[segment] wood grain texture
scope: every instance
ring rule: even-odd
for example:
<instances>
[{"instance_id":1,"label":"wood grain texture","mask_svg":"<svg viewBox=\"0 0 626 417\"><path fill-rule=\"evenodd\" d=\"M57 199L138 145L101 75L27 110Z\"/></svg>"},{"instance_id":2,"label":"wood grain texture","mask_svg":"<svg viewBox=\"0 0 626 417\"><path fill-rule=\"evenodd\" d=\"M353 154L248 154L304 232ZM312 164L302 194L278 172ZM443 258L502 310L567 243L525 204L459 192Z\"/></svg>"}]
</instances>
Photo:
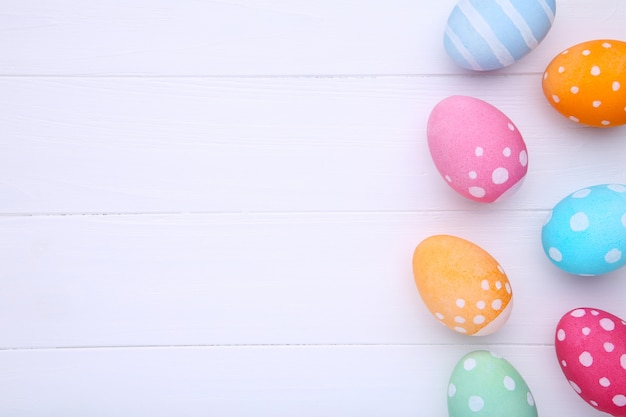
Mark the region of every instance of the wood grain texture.
<instances>
[{"instance_id":1,"label":"wood grain texture","mask_svg":"<svg viewBox=\"0 0 626 417\"><path fill-rule=\"evenodd\" d=\"M553 341L556 322L567 310L584 305L619 312L626 286L624 271L589 279L571 277L555 268L542 252L539 233L547 211L475 211L459 212L372 213L86 216L0 218L2 230L0 260L6 280L0 298L0 348L117 346L291 344L483 344L550 345ZM452 234L474 241L492 254L505 267L514 291L514 312L504 329L486 338L468 338L448 330L429 314L422 304L413 281L411 261L414 248L423 238L439 233Z\"/></svg>"},{"instance_id":2,"label":"wood grain texture","mask_svg":"<svg viewBox=\"0 0 626 417\"><path fill-rule=\"evenodd\" d=\"M335 0L305 1L266 0L178 1L113 0L105 2L69 2L62 0L4 0L0 19L0 49L3 53L0 63L0 73L8 75L254 75L455 74L463 73L450 62L442 48L443 28L455 0L427 2L404 0L378 1ZM626 13L621 0L559 0L554 27L544 41L533 53L503 72L510 73L541 72L555 54L573 44L595 38L622 38L626 24Z\"/></svg>"},{"instance_id":3,"label":"wood grain texture","mask_svg":"<svg viewBox=\"0 0 626 417\"><path fill-rule=\"evenodd\" d=\"M621 157L626 151L623 128L597 130L578 126L554 112L541 92L539 75L514 76L435 77L400 77L263 79L99 79L53 78L0 79L0 106L5 134L1 137L0 172L0 213L189 212L387 210L485 209L455 194L435 170L426 145L426 121L434 104L450 94L466 94L487 100L509 115L525 137L529 151L529 172L520 192L494 207L505 209L548 209L568 193L592 184L626 181L626 167Z\"/></svg>"},{"instance_id":4,"label":"wood grain texture","mask_svg":"<svg viewBox=\"0 0 626 417\"><path fill-rule=\"evenodd\" d=\"M562 379L552 348L541 346L524 347L458 346L303 346L169 348L0 351L1 378L10 383L3 384L3 411L8 415L19 417L40 416L43 408L46 415L86 415L97 417L120 415L183 416L187 417L212 415L229 416L256 415L262 416L379 415L408 416L423 415L446 416L446 396L449 374L458 360L471 350L487 348L506 358L518 369L529 384L541 415L592 415L580 412L585 405Z\"/></svg>"},{"instance_id":5,"label":"wood grain texture","mask_svg":"<svg viewBox=\"0 0 626 417\"><path fill-rule=\"evenodd\" d=\"M444 53L441 40L444 22L455 1L253 0L113 0L105 2L61 0L3 0L0 13L0 416L320 416L445 416L448 375L459 358L473 349L490 349L506 356L527 380L542 416L588 417L594 412L575 395L559 371L553 349L554 326L563 313L577 306L593 306L624 317L625 270L594 278L576 278L557 270L542 253L539 230L551 207L567 193L595 183L626 183L626 128L600 130L580 127L554 113L540 91L541 73L553 56L570 45L594 38L624 38L626 8L622 0L559 0L554 28L535 51L508 69L473 75L454 66ZM437 174L426 147L425 128L429 112L438 101L455 93L486 99L506 113L521 130L529 149L529 172L521 189L507 200L491 205L475 204L455 194ZM454 234L480 244L504 266L513 286L515 305L509 323L496 334L481 338L464 337L443 327L426 311L413 282L410 256L421 239L440 233Z\"/></svg>"}]
</instances>

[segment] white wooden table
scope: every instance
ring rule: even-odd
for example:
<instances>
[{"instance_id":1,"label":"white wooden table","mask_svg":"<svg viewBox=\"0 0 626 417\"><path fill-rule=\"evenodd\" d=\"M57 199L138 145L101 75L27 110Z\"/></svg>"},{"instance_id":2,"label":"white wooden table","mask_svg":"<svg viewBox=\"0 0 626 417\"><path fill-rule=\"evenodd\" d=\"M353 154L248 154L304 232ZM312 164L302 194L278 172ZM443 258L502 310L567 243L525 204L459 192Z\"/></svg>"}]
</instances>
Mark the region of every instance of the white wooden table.
<instances>
[{"instance_id":1,"label":"white wooden table","mask_svg":"<svg viewBox=\"0 0 626 417\"><path fill-rule=\"evenodd\" d=\"M556 269L541 252L540 229L549 209L566 194L588 185L626 181L626 127L603 130L579 127L553 111L541 92L541 75L551 58L570 45L595 38L626 38L626 3L622 0L559 0L555 24L543 43L523 60L503 71L474 75L455 67L442 50L442 28L455 0L234 0L212 1L172 0L1 0L0 11L0 416L446 416L446 386L457 359L473 349L491 349L505 356L521 373L533 391L540 415L578 417L599 415L580 400L561 375L553 349L554 326L562 314L574 307L593 306L625 317L626 270L595 278L572 277ZM431 109L440 99L453 94L473 95L497 106L517 123L529 147L529 171L523 187L507 201L483 206L458 196L440 179L428 154L424 129ZM459 335L441 326L426 310L413 283L410 260L415 246L426 236L446 232L471 240L489 251L506 269L514 290L515 307L507 326L492 336L475 338Z\"/></svg>"}]
</instances>

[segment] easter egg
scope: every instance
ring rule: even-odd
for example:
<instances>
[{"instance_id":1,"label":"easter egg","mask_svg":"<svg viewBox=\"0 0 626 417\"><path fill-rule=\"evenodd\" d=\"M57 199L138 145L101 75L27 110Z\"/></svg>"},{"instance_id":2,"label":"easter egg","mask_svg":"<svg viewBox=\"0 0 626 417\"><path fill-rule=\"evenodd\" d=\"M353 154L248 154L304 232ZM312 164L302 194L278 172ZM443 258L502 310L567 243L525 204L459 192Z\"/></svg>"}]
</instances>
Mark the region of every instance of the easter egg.
<instances>
[{"instance_id":1,"label":"easter egg","mask_svg":"<svg viewBox=\"0 0 626 417\"><path fill-rule=\"evenodd\" d=\"M556 328L555 343L556 354L562 371L571 386L579 396L596 409L617 417L626 417L626 322L618 317L599 309L587 308L577 308L565 314L560 320Z\"/></svg>"},{"instance_id":2,"label":"easter egg","mask_svg":"<svg viewBox=\"0 0 626 417\"><path fill-rule=\"evenodd\" d=\"M490 352L482 350L478 350L469 353L460 359L456 365L449 380L447 397L448 413L450 417L489 417L500 416L537 417L537 408L532 394L527 384L518 371L505 359Z\"/></svg>"},{"instance_id":3,"label":"easter egg","mask_svg":"<svg viewBox=\"0 0 626 417\"><path fill-rule=\"evenodd\" d=\"M442 324L459 333L478 336L490 334L498 330L507 321L512 309L512 290L508 278L500 264L488 253L476 244L456 236L444 235L435 235L425 239L416 247L413 257L413 267L414 279L419 293L427 308Z\"/></svg>"},{"instance_id":4,"label":"easter egg","mask_svg":"<svg viewBox=\"0 0 626 417\"><path fill-rule=\"evenodd\" d=\"M488 203L496 201L512 193L520 186L528 168L528 155L526 145L516 125L503 113L491 104L477 98L456 95L443 99L432 110L427 123L427 137L430 154L438 171L449 186L463 196L475 201Z\"/></svg>"},{"instance_id":5,"label":"easter egg","mask_svg":"<svg viewBox=\"0 0 626 417\"><path fill-rule=\"evenodd\" d=\"M551 61L544 72L542 84L544 94L551 106L564 116L577 123L597 127L612 127L626 124L626 42L615 40L594 40L575 45L562 52Z\"/></svg>"},{"instance_id":6,"label":"easter egg","mask_svg":"<svg viewBox=\"0 0 626 417\"><path fill-rule=\"evenodd\" d=\"M508 66L519 60L535 48L546 36L552 25L556 10L555 0L460 0L453 9L448 18L444 33L444 49L455 63L464 68L477 71L482 71L498 69Z\"/></svg>"},{"instance_id":7,"label":"easter egg","mask_svg":"<svg viewBox=\"0 0 626 417\"><path fill-rule=\"evenodd\" d=\"M626 264L626 186L619 184L594 185L581 189L562 199L551 211L542 229L541 235L544 252L552 263L564 271L578 275L598 275L614 271Z\"/></svg>"}]
</instances>

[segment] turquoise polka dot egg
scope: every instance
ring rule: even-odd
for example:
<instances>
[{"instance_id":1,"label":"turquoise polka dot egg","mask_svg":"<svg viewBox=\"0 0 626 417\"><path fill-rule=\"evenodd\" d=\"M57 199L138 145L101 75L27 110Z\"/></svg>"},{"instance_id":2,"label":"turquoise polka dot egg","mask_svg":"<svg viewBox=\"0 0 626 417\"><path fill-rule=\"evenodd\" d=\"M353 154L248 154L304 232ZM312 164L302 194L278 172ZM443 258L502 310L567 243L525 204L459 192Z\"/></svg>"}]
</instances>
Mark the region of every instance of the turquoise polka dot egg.
<instances>
[{"instance_id":1,"label":"turquoise polka dot egg","mask_svg":"<svg viewBox=\"0 0 626 417\"><path fill-rule=\"evenodd\" d=\"M626 184L604 184L583 188L569 195L556 204L550 213L542 229L542 243L544 251L550 261L562 270L575 275L592 276L608 273L626 265Z\"/></svg>"},{"instance_id":2,"label":"turquoise polka dot egg","mask_svg":"<svg viewBox=\"0 0 626 417\"><path fill-rule=\"evenodd\" d=\"M534 398L526 382L510 362L496 354L485 350L478 350L469 353L462 357L455 367L450 378L447 391L448 403L448 413L450 417L488 417L501 416L538 417L537 408Z\"/></svg>"},{"instance_id":3,"label":"turquoise polka dot egg","mask_svg":"<svg viewBox=\"0 0 626 417\"><path fill-rule=\"evenodd\" d=\"M484 71L504 68L516 62L538 46L553 25L556 9L555 0L460 0L449 15L444 34L444 48L455 63L464 68L477 71Z\"/></svg>"}]
</instances>

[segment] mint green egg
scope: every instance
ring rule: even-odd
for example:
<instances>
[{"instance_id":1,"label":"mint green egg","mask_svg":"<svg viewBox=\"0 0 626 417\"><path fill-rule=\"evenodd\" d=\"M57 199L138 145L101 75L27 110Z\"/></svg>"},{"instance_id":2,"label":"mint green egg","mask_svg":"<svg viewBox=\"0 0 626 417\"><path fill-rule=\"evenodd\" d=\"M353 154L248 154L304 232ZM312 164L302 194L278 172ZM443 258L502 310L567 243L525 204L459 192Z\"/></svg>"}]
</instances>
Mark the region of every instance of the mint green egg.
<instances>
[{"instance_id":1,"label":"mint green egg","mask_svg":"<svg viewBox=\"0 0 626 417\"><path fill-rule=\"evenodd\" d=\"M467 354L458 362L453 371L449 381L447 396L448 402L448 413L450 417L489 417L500 416L537 417L537 409L534 399L528 386L517 370L506 360L488 351L478 350Z\"/></svg>"}]
</instances>

